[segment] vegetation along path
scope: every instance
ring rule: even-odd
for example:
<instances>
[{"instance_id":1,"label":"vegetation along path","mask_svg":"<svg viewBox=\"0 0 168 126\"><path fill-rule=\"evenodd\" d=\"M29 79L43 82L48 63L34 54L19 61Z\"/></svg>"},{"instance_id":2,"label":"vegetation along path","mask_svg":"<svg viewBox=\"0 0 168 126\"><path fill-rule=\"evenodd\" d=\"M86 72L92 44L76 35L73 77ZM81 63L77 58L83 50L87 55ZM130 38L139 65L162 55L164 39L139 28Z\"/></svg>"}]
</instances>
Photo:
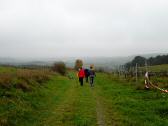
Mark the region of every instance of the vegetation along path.
<instances>
[{"instance_id":1,"label":"vegetation along path","mask_svg":"<svg viewBox=\"0 0 168 126\"><path fill-rule=\"evenodd\" d=\"M96 79L95 83L95 87L91 88L89 84L85 83L83 87L79 85L77 80L62 76L56 75L44 86L31 93L22 94L17 104L14 100L8 104L4 106L1 104L1 114L6 109L10 111L5 112L9 119L5 120L7 116L0 115L0 119L2 124L3 120L8 121L8 125L17 126L69 126L164 126L168 125L168 101L167 103L168 98L165 94L164 98L162 94L152 90L151 91L141 90L136 90L133 85L127 83L123 81L120 81L113 76L109 74L102 73L98 73ZM26 102L23 102L23 98Z\"/></svg>"}]
</instances>

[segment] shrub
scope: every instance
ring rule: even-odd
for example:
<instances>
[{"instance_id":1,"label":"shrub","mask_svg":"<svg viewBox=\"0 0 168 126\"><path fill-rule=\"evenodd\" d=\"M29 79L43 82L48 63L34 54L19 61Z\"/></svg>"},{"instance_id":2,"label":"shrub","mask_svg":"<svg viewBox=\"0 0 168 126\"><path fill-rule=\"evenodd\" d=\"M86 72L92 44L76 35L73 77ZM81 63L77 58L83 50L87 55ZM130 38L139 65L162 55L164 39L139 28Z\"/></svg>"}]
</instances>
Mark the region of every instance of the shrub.
<instances>
[{"instance_id":1,"label":"shrub","mask_svg":"<svg viewBox=\"0 0 168 126\"><path fill-rule=\"evenodd\" d=\"M66 73L66 66L64 62L58 62L54 64L52 69L54 69L52 70L61 74L61 75L65 75Z\"/></svg>"},{"instance_id":2,"label":"shrub","mask_svg":"<svg viewBox=\"0 0 168 126\"><path fill-rule=\"evenodd\" d=\"M24 81L20 81L16 83L15 87L18 89L22 89L24 91L31 91L31 87Z\"/></svg>"},{"instance_id":3,"label":"shrub","mask_svg":"<svg viewBox=\"0 0 168 126\"><path fill-rule=\"evenodd\" d=\"M83 65L83 61L79 59L78 58L75 62L75 64L74 69L78 71L78 69L82 67Z\"/></svg>"},{"instance_id":4,"label":"shrub","mask_svg":"<svg viewBox=\"0 0 168 126\"><path fill-rule=\"evenodd\" d=\"M8 73L2 73L4 74L0 74L0 86L3 88L10 88L12 85L12 83L14 76Z\"/></svg>"}]
</instances>

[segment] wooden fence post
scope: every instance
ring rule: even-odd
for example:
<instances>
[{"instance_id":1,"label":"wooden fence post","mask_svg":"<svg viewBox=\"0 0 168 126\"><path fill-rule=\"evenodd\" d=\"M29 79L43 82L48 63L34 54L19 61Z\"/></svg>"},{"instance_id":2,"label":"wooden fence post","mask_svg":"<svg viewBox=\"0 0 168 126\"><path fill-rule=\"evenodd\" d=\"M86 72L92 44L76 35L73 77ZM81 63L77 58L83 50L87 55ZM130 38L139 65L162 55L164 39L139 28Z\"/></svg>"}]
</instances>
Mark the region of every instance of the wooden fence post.
<instances>
[{"instance_id":1,"label":"wooden fence post","mask_svg":"<svg viewBox=\"0 0 168 126\"><path fill-rule=\"evenodd\" d=\"M138 64L136 62L136 85L138 81Z\"/></svg>"}]
</instances>

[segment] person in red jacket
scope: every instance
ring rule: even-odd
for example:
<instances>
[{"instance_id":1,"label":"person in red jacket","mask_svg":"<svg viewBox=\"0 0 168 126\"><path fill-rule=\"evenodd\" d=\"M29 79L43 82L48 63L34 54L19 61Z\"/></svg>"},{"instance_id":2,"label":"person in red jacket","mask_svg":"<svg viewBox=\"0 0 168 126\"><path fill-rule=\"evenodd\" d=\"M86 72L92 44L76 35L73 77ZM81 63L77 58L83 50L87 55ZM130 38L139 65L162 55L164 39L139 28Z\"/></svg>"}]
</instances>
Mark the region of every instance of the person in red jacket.
<instances>
[{"instance_id":1,"label":"person in red jacket","mask_svg":"<svg viewBox=\"0 0 168 126\"><path fill-rule=\"evenodd\" d=\"M83 68L81 67L79 70L78 74L80 85L83 86L83 80L85 76L85 73Z\"/></svg>"}]
</instances>

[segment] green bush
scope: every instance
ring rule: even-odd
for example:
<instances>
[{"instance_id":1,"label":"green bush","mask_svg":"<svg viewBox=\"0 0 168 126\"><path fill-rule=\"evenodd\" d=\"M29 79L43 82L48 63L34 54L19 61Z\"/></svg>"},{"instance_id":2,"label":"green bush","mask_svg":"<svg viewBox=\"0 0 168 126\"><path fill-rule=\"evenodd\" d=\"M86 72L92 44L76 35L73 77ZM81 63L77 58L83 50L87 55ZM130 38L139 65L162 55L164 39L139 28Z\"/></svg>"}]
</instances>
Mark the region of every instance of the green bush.
<instances>
[{"instance_id":1,"label":"green bush","mask_svg":"<svg viewBox=\"0 0 168 126\"><path fill-rule=\"evenodd\" d=\"M60 73L61 75L65 75L66 73L66 66L64 62L58 62L54 64L52 68L53 70L54 71Z\"/></svg>"}]
</instances>

